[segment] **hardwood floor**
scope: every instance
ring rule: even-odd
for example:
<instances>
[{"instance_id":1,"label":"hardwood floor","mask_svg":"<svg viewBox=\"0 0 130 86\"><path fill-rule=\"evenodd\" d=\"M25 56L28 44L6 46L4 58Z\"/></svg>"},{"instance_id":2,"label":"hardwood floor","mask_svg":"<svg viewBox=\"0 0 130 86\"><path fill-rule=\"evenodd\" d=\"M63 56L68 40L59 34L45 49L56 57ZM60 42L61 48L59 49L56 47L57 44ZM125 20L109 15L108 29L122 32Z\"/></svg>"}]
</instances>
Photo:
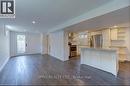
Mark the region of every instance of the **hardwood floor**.
<instances>
[{"instance_id":1,"label":"hardwood floor","mask_svg":"<svg viewBox=\"0 0 130 86\"><path fill-rule=\"evenodd\" d=\"M111 85L130 85L130 62L120 63L120 68L119 73L117 78L111 74L94 68L86 65L80 65L80 59L78 58L73 58L69 61L63 62L52 57L47 55L27 55L25 56L20 56L11 58L5 67L0 73L0 85L60 85L58 86L65 85Z\"/></svg>"}]
</instances>

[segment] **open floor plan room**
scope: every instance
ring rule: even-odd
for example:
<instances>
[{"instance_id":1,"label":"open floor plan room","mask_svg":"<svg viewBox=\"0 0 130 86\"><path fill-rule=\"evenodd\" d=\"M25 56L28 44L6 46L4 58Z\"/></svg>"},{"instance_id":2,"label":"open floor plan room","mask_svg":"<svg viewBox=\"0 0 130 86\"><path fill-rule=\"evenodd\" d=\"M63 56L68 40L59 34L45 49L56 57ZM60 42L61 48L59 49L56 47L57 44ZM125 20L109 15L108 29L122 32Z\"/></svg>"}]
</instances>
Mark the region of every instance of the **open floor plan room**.
<instances>
[{"instance_id":1,"label":"open floor plan room","mask_svg":"<svg viewBox=\"0 0 130 86\"><path fill-rule=\"evenodd\" d=\"M11 58L5 67L0 74L0 84L11 85L128 85L130 84L129 79L130 81L130 73L129 75L130 69L130 62L120 62L120 68L119 72L118 77L116 77L111 74L89 66L85 65L80 65L80 59L78 58L73 58L68 61L64 62L61 61L53 57L48 55L43 55L38 54L34 55L29 55L19 56Z\"/></svg>"},{"instance_id":2,"label":"open floor plan room","mask_svg":"<svg viewBox=\"0 0 130 86\"><path fill-rule=\"evenodd\" d=\"M99 85L104 86L114 86L112 85L129 86L130 84L130 0L0 0L0 86L7 85L7 86L12 85L33 85L52 86L50 85L60 86L65 85L70 86L74 85L75 86L95 86Z\"/></svg>"}]
</instances>

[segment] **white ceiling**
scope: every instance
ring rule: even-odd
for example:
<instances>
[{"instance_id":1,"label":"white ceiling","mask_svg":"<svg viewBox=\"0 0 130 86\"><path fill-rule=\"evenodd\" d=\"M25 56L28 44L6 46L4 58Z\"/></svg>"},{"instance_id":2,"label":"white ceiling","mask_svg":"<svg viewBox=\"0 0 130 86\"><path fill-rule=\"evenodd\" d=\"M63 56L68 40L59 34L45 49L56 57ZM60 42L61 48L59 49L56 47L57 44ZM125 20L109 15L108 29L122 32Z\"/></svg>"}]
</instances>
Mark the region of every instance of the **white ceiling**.
<instances>
[{"instance_id":1,"label":"white ceiling","mask_svg":"<svg viewBox=\"0 0 130 86\"><path fill-rule=\"evenodd\" d=\"M58 25L60 25L66 22L67 21L77 17L78 16L79 16L94 9L106 4L114 0L16 0L16 18L14 19L0 19L0 25L4 25L2 24L8 25L8 27L13 29L16 30L27 31L44 32L48 32L46 31L50 30ZM36 25L35 23L33 26L32 21L36 21Z\"/></svg>"},{"instance_id":2,"label":"white ceiling","mask_svg":"<svg viewBox=\"0 0 130 86\"><path fill-rule=\"evenodd\" d=\"M88 30L96 30L105 28L109 28L114 26L125 27L130 27L130 6L127 7L111 12L104 15L93 18L79 23L66 28L64 29L71 32L80 32Z\"/></svg>"}]
</instances>

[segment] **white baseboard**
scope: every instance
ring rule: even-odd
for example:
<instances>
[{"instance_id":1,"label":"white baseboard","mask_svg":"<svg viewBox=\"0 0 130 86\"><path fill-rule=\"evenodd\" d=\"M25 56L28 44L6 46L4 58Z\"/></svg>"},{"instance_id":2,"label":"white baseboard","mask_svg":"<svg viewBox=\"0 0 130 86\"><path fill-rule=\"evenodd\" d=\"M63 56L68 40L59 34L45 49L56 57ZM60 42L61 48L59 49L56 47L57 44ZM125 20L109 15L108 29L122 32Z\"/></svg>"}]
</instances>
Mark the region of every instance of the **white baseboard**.
<instances>
[{"instance_id":1,"label":"white baseboard","mask_svg":"<svg viewBox=\"0 0 130 86\"><path fill-rule=\"evenodd\" d=\"M11 55L11 57L15 57L19 56L30 55L41 54L43 53L25 53L23 54Z\"/></svg>"},{"instance_id":2,"label":"white baseboard","mask_svg":"<svg viewBox=\"0 0 130 86\"><path fill-rule=\"evenodd\" d=\"M0 68L0 73L2 70L5 66L9 60L9 59L8 57Z\"/></svg>"}]
</instances>

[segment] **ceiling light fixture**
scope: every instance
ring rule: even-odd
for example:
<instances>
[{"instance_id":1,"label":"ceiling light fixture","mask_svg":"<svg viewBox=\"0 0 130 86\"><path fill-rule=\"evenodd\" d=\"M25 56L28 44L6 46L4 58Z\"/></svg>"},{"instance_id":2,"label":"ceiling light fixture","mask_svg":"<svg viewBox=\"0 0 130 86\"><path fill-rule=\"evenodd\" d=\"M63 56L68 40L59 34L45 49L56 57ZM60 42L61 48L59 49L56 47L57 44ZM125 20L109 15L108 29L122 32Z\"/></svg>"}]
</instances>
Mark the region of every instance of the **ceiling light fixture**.
<instances>
[{"instance_id":1,"label":"ceiling light fixture","mask_svg":"<svg viewBox=\"0 0 130 86\"><path fill-rule=\"evenodd\" d=\"M37 21L32 21L32 24L35 24L36 22Z\"/></svg>"},{"instance_id":2,"label":"ceiling light fixture","mask_svg":"<svg viewBox=\"0 0 130 86\"><path fill-rule=\"evenodd\" d=\"M114 28L115 28L119 27L115 25Z\"/></svg>"}]
</instances>

